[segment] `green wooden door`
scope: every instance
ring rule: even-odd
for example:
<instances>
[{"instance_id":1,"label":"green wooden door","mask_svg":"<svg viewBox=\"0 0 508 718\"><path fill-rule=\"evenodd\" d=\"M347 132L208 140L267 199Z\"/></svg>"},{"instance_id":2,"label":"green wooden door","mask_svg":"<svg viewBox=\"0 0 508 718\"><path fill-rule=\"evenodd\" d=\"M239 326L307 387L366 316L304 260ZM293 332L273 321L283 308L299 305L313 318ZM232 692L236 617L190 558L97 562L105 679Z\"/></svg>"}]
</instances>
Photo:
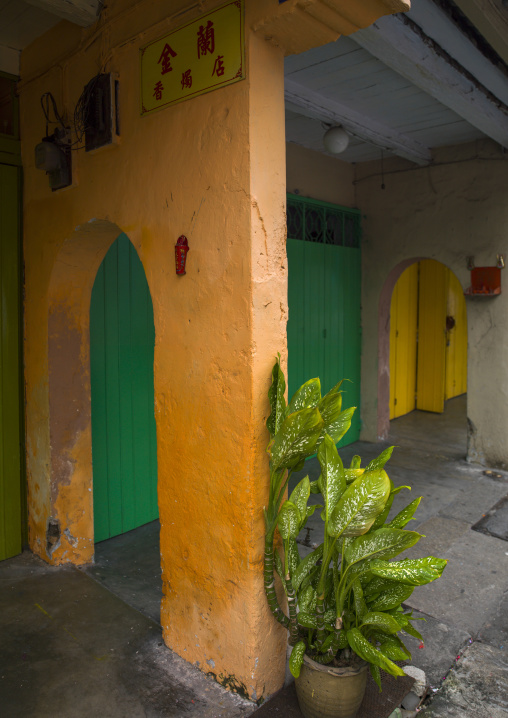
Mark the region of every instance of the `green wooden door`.
<instances>
[{"instance_id":1,"label":"green wooden door","mask_svg":"<svg viewBox=\"0 0 508 718\"><path fill-rule=\"evenodd\" d=\"M97 274L92 293L90 315L90 333L94 518L95 542L126 532L158 518L156 435L154 412L154 390L153 367L155 334L152 302L143 267L133 246L125 234L121 234L109 250Z\"/></svg>"},{"instance_id":2,"label":"green wooden door","mask_svg":"<svg viewBox=\"0 0 508 718\"><path fill-rule=\"evenodd\" d=\"M312 201L288 195L288 236L287 245L289 281L288 286L289 317L287 326L288 340L288 393L290 398L304 381L312 377L320 377L323 394L342 378L350 380L344 384L343 407L357 406L350 431L339 445L346 445L359 439L360 425L361 315L361 256L359 244L360 216L358 212L325 203Z\"/></svg>"},{"instance_id":3,"label":"green wooden door","mask_svg":"<svg viewBox=\"0 0 508 718\"><path fill-rule=\"evenodd\" d=\"M21 306L20 289L20 168L0 163L0 560L19 554L22 548L24 501L21 447L22 442L20 321Z\"/></svg>"}]
</instances>

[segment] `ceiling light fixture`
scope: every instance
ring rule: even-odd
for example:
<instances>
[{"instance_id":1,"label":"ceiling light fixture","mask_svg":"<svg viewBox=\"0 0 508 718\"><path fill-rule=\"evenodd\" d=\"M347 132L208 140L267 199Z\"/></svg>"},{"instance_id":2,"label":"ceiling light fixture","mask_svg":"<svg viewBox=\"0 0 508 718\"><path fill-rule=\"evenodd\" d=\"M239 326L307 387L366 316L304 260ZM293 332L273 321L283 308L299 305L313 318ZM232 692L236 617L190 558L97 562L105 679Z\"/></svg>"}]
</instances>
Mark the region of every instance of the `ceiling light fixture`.
<instances>
[{"instance_id":1,"label":"ceiling light fixture","mask_svg":"<svg viewBox=\"0 0 508 718\"><path fill-rule=\"evenodd\" d=\"M323 137L323 143L326 151L335 154L339 154L345 151L349 144L350 137L343 127L339 126L333 126L327 130Z\"/></svg>"}]
</instances>

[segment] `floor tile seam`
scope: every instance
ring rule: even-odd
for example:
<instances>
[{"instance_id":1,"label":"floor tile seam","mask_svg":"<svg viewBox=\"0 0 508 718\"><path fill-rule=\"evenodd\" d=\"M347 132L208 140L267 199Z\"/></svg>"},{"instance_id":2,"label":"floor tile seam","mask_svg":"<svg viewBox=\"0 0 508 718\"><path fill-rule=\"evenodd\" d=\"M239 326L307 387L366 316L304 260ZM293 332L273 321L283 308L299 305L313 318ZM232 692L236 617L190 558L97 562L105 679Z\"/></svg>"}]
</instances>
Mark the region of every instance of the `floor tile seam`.
<instances>
[{"instance_id":1,"label":"floor tile seam","mask_svg":"<svg viewBox=\"0 0 508 718\"><path fill-rule=\"evenodd\" d=\"M412 606L406 603L402 603L404 609L408 609L414 612L415 611L425 617L433 620L445 626L451 630L460 631L467 635L466 641L470 640L470 639L474 640L473 635L468 631L453 624L448 621L441 618L435 616L425 611Z\"/></svg>"},{"instance_id":2,"label":"floor tile seam","mask_svg":"<svg viewBox=\"0 0 508 718\"><path fill-rule=\"evenodd\" d=\"M504 539L493 536L489 534L474 530L472 527L474 524L470 525L470 534L469 539L478 541L479 537L491 544L491 549L497 548L505 554L508 550L508 542ZM463 541L466 533L465 531L460 538L449 546L446 550L446 553L450 552L452 549ZM443 558L447 558L447 556L443 556Z\"/></svg>"}]
</instances>

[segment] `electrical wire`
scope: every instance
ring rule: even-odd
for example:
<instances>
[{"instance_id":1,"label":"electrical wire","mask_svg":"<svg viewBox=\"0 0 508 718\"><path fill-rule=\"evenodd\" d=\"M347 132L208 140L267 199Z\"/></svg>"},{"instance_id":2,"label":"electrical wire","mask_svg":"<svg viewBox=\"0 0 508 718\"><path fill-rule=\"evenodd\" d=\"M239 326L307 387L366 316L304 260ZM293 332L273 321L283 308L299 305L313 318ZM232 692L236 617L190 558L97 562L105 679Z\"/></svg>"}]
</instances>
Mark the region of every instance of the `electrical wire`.
<instances>
[{"instance_id":1,"label":"electrical wire","mask_svg":"<svg viewBox=\"0 0 508 718\"><path fill-rule=\"evenodd\" d=\"M46 137L49 137L49 124L59 124L63 130L67 130L64 122L60 114L59 114L56 102L51 92L45 92L40 99L41 105L46 121ZM54 120L51 120L50 115L50 102L53 110Z\"/></svg>"},{"instance_id":2,"label":"electrical wire","mask_svg":"<svg viewBox=\"0 0 508 718\"><path fill-rule=\"evenodd\" d=\"M76 137L76 141L72 145L81 143L88 127L87 123L87 119L89 115L90 104L96 88L102 73L101 71L89 81L83 90L79 98L74 111L73 124Z\"/></svg>"}]
</instances>

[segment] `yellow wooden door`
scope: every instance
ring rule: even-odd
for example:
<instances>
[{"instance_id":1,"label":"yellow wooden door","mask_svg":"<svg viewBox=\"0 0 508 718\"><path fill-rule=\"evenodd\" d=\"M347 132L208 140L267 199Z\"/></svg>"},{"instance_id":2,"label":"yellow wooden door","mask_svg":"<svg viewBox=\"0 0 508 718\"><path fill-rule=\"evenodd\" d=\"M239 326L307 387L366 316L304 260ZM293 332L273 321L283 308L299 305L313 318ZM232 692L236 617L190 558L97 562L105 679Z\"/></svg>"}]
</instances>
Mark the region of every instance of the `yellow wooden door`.
<instances>
[{"instance_id":1,"label":"yellow wooden door","mask_svg":"<svg viewBox=\"0 0 508 718\"><path fill-rule=\"evenodd\" d=\"M422 410L440 413L444 412L446 352L446 317L448 296L449 272L446 266L434 260L422 260L420 264L419 285L418 363L417 388L417 408Z\"/></svg>"},{"instance_id":2,"label":"yellow wooden door","mask_svg":"<svg viewBox=\"0 0 508 718\"><path fill-rule=\"evenodd\" d=\"M399 278L392 294L390 314L390 419L404 415L415 409L417 337L418 293L418 264L416 263L406 269Z\"/></svg>"},{"instance_id":3,"label":"yellow wooden door","mask_svg":"<svg viewBox=\"0 0 508 718\"><path fill-rule=\"evenodd\" d=\"M453 273L449 271L449 286L447 302L447 317L453 318L454 324L449 320L446 338L446 367L445 398L449 399L461 395L467 391L467 319L466 304L461 284Z\"/></svg>"}]
</instances>

